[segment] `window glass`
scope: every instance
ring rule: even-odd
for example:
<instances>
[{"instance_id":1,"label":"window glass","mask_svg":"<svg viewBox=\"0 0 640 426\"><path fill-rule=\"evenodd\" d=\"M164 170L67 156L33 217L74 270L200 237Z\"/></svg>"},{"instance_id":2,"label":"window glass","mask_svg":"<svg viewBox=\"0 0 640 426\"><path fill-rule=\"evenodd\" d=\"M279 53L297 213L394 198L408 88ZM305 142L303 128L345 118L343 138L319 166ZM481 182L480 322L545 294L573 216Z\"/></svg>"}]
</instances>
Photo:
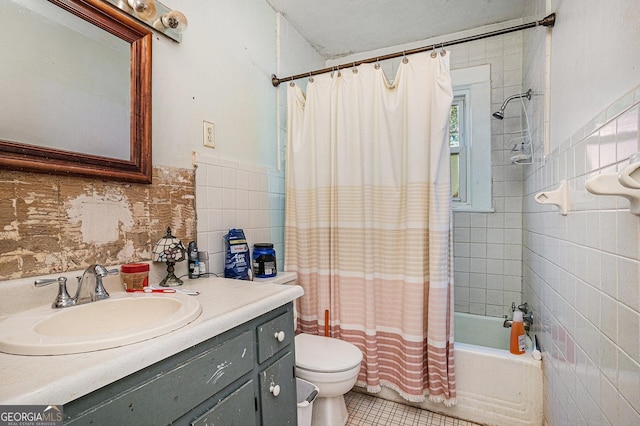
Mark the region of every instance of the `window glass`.
<instances>
[{"instance_id":1,"label":"window glass","mask_svg":"<svg viewBox=\"0 0 640 426\"><path fill-rule=\"evenodd\" d=\"M459 119L458 121L459 113L459 103L454 100L454 102L451 107L450 114L449 129L449 133L450 147L458 147L460 142Z\"/></svg>"},{"instance_id":2,"label":"window glass","mask_svg":"<svg viewBox=\"0 0 640 426\"><path fill-rule=\"evenodd\" d=\"M450 158L451 160L451 177L452 197L454 200L459 199L460 195L460 191L459 168L459 154L451 154Z\"/></svg>"},{"instance_id":3,"label":"window glass","mask_svg":"<svg viewBox=\"0 0 640 426\"><path fill-rule=\"evenodd\" d=\"M454 96L450 112L449 135L453 208L457 211L493 212L491 193L491 103L490 68L488 64L479 66L453 70L451 74Z\"/></svg>"}]
</instances>

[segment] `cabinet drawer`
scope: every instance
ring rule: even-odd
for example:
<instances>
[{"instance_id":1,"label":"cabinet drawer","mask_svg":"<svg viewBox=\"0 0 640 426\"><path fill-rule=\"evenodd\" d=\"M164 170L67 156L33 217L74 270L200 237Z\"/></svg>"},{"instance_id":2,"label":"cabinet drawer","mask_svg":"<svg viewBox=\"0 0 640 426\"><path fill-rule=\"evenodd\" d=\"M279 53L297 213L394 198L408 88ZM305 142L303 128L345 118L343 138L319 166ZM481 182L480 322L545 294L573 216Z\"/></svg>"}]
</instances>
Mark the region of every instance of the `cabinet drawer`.
<instances>
[{"instance_id":1,"label":"cabinet drawer","mask_svg":"<svg viewBox=\"0 0 640 426\"><path fill-rule=\"evenodd\" d=\"M283 348L290 344L292 340L294 332L293 325L293 317L291 312L287 312L257 327L258 343L258 362L262 363L271 357Z\"/></svg>"},{"instance_id":2,"label":"cabinet drawer","mask_svg":"<svg viewBox=\"0 0 640 426\"><path fill-rule=\"evenodd\" d=\"M131 385L124 381L120 386L117 381L109 391L99 394L106 399L98 400L90 395L88 401L94 406L69 419L69 423L82 424L137 424L142 413L145 417L145 422L152 424L168 424L206 400L254 368L253 335L252 331L247 331L242 334L180 363L169 366L169 370L159 372L141 383Z\"/></svg>"},{"instance_id":3,"label":"cabinet drawer","mask_svg":"<svg viewBox=\"0 0 640 426\"><path fill-rule=\"evenodd\" d=\"M261 414L263 425L276 425L280 426L289 425L296 425L297 421L297 404L296 385L293 366L294 366L294 358L293 353L289 352L260 374Z\"/></svg>"},{"instance_id":4,"label":"cabinet drawer","mask_svg":"<svg viewBox=\"0 0 640 426\"><path fill-rule=\"evenodd\" d=\"M254 405L254 381L250 380L234 392L197 419L192 422L191 426L221 425L230 426L256 426L256 413Z\"/></svg>"}]
</instances>

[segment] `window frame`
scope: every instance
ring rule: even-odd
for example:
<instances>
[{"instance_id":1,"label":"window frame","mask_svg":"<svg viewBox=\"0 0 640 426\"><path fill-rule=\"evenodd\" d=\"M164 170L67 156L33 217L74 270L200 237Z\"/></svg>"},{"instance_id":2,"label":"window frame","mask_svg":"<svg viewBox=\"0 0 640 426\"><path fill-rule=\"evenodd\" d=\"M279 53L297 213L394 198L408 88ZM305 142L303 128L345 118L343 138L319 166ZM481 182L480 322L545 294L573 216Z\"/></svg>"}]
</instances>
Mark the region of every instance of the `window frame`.
<instances>
[{"instance_id":1,"label":"window frame","mask_svg":"<svg viewBox=\"0 0 640 426\"><path fill-rule=\"evenodd\" d=\"M494 212L492 203L491 146L491 93L490 64L466 68L451 71L454 100L458 96L464 96L464 122L460 127L462 141L464 131L464 145L466 172L465 180L466 188L466 196L464 200L452 199L452 206L454 211L482 212Z\"/></svg>"},{"instance_id":2,"label":"window frame","mask_svg":"<svg viewBox=\"0 0 640 426\"><path fill-rule=\"evenodd\" d=\"M459 139L457 148L450 145L450 154L458 154L458 193L459 197L452 197L452 201L458 203L465 203L467 198L468 176L467 158L469 150L467 140L468 136L467 128L468 116L469 112L467 107L468 103L467 99L468 91L460 91L454 94L452 105L458 105L458 127Z\"/></svg>"}]
</instances>

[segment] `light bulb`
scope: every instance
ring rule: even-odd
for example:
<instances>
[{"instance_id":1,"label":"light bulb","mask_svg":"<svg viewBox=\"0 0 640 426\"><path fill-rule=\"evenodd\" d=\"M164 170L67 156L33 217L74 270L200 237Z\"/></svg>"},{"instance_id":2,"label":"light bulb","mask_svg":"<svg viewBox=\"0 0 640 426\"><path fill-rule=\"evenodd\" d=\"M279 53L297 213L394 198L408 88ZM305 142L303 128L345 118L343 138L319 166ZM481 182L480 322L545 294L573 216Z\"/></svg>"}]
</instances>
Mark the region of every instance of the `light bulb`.
<instances>
[{"instance_id":1,"label":"light bulb","mask_svg":"<svg viewBox=\"0 0 640 426\"><path fill-rule=\"evenodd\" d=\"M154 18L157 13L157 9L154 0L128 0L128 3L139 17L144 20L150 20Z\"/></svg>"},{"instance_id":2,"label":"light bulb","mask_svg":"<svg viewBox=\"0 0 640 426\"><path fill-rule=\"evenodd\" d=\"M186 17L183 13L174 10L170 12L163 15L161 19L164 26L173 30L177 32L182 32L188 27L188 22Z\"/></svg>"}]
</instances>

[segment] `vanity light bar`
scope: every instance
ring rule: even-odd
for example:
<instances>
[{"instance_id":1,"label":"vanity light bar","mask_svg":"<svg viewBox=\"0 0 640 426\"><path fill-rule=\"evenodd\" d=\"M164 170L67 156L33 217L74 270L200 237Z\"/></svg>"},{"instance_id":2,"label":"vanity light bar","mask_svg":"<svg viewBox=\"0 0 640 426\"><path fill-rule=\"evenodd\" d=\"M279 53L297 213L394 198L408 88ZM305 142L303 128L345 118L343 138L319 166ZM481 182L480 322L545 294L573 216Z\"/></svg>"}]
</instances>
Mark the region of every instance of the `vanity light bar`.
<instances>
[{"instance_id":1,"label":"vanity light bar","mask_svg":"<svg viewBox=\"0 0 640 426\"><path fill-rule=\"evenodd\" d=\"M116 7L134 18L177 42L182 42L182 32L187 28L188 22L186 16L182 13L176 10L172 10L162 3L156 0L103 0Z\"/></svg>"}]
</instances>

